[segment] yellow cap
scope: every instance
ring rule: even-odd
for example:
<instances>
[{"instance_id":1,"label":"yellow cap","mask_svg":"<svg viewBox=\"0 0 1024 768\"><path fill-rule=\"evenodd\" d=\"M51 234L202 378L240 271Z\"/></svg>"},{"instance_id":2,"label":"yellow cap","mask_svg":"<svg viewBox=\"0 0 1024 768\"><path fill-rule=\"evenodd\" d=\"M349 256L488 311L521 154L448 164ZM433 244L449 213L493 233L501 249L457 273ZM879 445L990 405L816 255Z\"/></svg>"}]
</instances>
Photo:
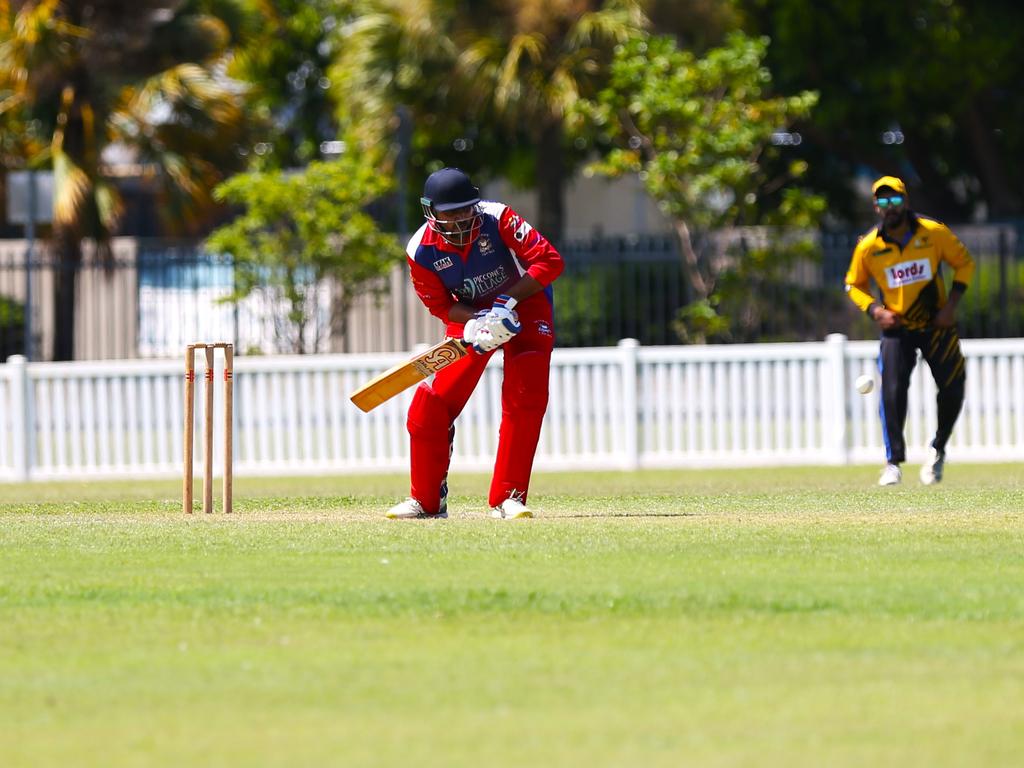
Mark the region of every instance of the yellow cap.
<instances>
[{"instance_id":1,"label":"yellow cap","mask_svg":"<svg viewBox=\"0 0 1024 768\"><path fill-rule=\"evenodd\" d=\"M906 188L904 182L899 178L892 176L883 176L873 183L872 188L872 194L875 195L880 188L885 187L891 188L895 192L906 195Z\"/></svg>"}]
</instances>

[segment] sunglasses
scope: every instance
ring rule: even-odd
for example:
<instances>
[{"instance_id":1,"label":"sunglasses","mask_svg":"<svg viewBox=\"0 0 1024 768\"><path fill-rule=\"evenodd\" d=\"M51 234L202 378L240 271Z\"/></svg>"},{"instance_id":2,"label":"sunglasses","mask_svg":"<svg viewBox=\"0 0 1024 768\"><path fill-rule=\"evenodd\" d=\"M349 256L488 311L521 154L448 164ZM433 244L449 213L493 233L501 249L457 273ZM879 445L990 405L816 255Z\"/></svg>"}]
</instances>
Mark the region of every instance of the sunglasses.
<instances>
[{"instance_id":1,"label":"sunglasses","mask_svg":"<svg viewBox=\"0 0 1024 768\"><path fill-rule=\"evenodd\" d=\"M875 201L879 208L886 209L884 208L895 207L902 205L904 201L904 196L900 195L893 195L886 197L878 197Z\"/></svg>"}]
</instances>

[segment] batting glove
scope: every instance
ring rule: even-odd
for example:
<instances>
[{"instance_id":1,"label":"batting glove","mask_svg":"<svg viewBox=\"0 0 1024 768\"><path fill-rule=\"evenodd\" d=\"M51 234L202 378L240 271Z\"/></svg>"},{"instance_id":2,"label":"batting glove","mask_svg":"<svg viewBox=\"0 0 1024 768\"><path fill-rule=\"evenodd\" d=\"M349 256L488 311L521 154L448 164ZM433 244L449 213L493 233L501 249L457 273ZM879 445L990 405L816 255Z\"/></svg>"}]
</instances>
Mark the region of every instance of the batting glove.
<instances>
[{"instance_id":1,"label":"batting glove","mask_svg":"<svg viewBox=\"0 0 1024 768\"><path fill-rule=\"evenodd\" d=\"M496 339L491 333L486 324L486 310L467 321L464 326L463 341L472 346L475 351L482 354L494 350L503 342Z\"/></svg>"},{"instance_id":2,"label":"batting glove","mask_svg":"<svg viewBox=\"0 0 1024 768\"><path fill-rule=\"evenodd\" d=\"M517 300L503 293L496 300L491 309L484 318L485 325L492 336L500 343L505 343L521 331L521 325L517 315L513 310L517 303Z\"/></svg>"}]
</instances>

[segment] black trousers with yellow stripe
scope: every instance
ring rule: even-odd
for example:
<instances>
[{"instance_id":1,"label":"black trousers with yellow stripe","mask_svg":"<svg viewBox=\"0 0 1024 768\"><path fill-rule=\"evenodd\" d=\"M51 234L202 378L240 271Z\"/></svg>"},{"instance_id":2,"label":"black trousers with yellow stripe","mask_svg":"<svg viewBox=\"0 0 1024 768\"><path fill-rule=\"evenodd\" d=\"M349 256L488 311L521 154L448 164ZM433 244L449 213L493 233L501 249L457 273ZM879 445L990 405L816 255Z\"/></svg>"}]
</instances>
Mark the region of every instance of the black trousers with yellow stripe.
<instances>
[{"instance_id":1,"label":"black trousers with yellow stripe","mask_svg":"<svg viewBox=\"0 0 1024 768\"><path fill-rule=\"evenodd\" d=\"M937 387L937 431L931 446L943 452L963 405L966 376L965 364L957 332L955 328L902 329L882 334L878 364L882 382L880 411L888 463L898 464L905 461L904 427L907 413L908 392L911 374L916 364L918 349L929 367Z\"/></svg>"}]
</instances>

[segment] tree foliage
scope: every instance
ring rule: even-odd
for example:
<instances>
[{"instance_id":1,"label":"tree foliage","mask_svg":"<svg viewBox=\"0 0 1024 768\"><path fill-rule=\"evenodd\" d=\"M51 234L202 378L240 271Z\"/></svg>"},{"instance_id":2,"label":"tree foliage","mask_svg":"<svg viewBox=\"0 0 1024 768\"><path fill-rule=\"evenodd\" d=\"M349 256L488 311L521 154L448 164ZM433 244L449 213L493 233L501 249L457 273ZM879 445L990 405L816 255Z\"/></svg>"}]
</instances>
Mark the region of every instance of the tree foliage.
<instances>
[{"instance_id":1,"label":"tree foliage","mask_svg":"<svg viewBox=\"0 0 1024 768\"><path fill-rule=\"evenodd\" d=\"M119 220L124 206L104 153L114 144L132 150L146 178L163 192L163 213L182 230L195 223L212 202L209 191L240 162L237 151L247 129L239 86L220 75L231 39L229 29L220 19L201 10L208 3L160 0L136 0L130 14L124 14L123 3L76 0L43 0L13 7L5 0L0 5L0 119L18 123L18 147L32 153L20 160L31 166L52 166L54 173L54 241L63 267L55 283L55 359L73 359L75 279L83 238L93 238L103 249Z\"/></svg>"},{"instance_id":2,"label":"tree foliage","mask_svg":"<svg viewBox=\"0 0 1024 768\"><path fill-rule=\"evenodd\" d=\"M81 235L105 239L118 221L121 200L104 167L104 150L116 143L134 149L141 164L163 189L166 203L180 221L194 217L210 202L209 189L239 162L233 151L244 136L244 116L239 85L218 75L232 37L222 20L196 10L196 3L139 0L130 19L123 17L120 3L45 0L9 13L0 28L0 88L9 93L0 110L22 109L26 128L42 143L40 156L25 158L28 163L50 162L55 170L55 223Z\"/></svg>"},{"instance_id":3,"label":"tree foliage","mask_svg":"<svg viewBox=\"0 0 1024 768\"><path fill-rule=\"evenodd\" d=\"M780 87L787 90L814 89L822 96L813 116L800 128L807 140L801 149L812 162L811 182L830 197L837 213L849 219L867 211L862 192L852 189L851 179L893 172L906 178L914 205L939 217L962 220L981 210L998 219L1024 215L1024 198L1016 171L1024 162L1024 101L1019 97L1024 68L1020 29L1024 29L1024 5L1008 0L981 3L947 0L879 4L865 0L826 4L804 0L739 0L744 26L773 40L767 61Z\"/></svg>"},{"instance_id":4,"label":"tree foliage","mask_svg":"<svg viewBox=\"0 0 1024 768\"><path fill-rule=\"evenodd\" d=\"M824 203L794 184L807 169L803 162L791 162L778 169L779 148L772 146L772 137L794 121L808 115L816 100L815 94L808 92L786 97L771 95L771 73L762 65L768 41L734 33L721 48L714 48L701 58L678 48L674 40L663 35L634 39L620 46L612 63L608 85L594 99L578 104L577 118L613 147L604 159L591 164L590 171L612 176L636 172L663 212L672 220L683 254L684 268L694 299L707 306L688 310L694 318L714 313L713 296L719 271L729 262L719 249L697 249L694 234L739 225L767 224L810 227Z\"/></svg>"},{"instance_id":5,"label":"tree foliage","mask_svg":"<svg viewBox=\"0 0 1024 768\"><path fill-rule=\"evenodd\" d=\"M334 55L335 29L345 17L345 4L331 0L246 0L245 30L231 60L229 71L231 76L248 84L248 107L258 122L250 164L252 170L299 167L322 156L321 143L338 138L338 128L327 70Z\"/></svg>"},{"instance_id":6,"label":"tree foliage","mask_svg":"<svg viewBox=\"0 0 1024 768\"><path fill-rule=\"evenodd\" d=\"M341 29L341 41L331 79L338 91L339 118L375 143L394 134L393 115L398 104L411 109L419 146L436 148L452 141L466 156L445 160L471 171L486 166L508 175L520 176L524 146L531 162L527 180L538 189L538 229L557 241L563 226L564 185L581 157L563 131L565 118L578 98L594 93L602 83L615 45L639 33L646 21L636 0L534 0L512 3L502 0L469 3L453 1L368 0L356 4L352 22ZM438 155L426 158L422 174L440 167Z\"/></svg>"},{"instance_id":7,"label":"tree foliage","mask_svg":"<svg viewBox=\"0 0 1024 768\"><path fill-rule=\"evenodd\" d=\"M334 161L309 163L301 172L259 171L237 175L217 188L216 197L242 209L235 219L213 232L206 242L209 249L232 256L235 268L235 290L228 300L238 302L259 290L283 305L286 321L279 334L282 348L297 353L314 351L328 326L344 340L348 313L354 301L362 294L382 287L381 280L405 253L393 235L382 233L365 208L389 190L391 181L377 172L374 158L347 152ZM320 288L330 279L337 289L331 299L331 317L322 318Z\"/></svg>"},{"instance_id":8,"label":"tree foliage","mask_svg":"<svg viewBox=\"0 0 1024 768\"><path fill-rule=\"evenodd\" d=\"M717 0L641 0L641 4L650 21L650 29L652 33L671 36L675 38L681 47L699 54L722 43L728 33L737 29L739 24L738 14L734 3Z\"/></svg>"}]
</instances>

